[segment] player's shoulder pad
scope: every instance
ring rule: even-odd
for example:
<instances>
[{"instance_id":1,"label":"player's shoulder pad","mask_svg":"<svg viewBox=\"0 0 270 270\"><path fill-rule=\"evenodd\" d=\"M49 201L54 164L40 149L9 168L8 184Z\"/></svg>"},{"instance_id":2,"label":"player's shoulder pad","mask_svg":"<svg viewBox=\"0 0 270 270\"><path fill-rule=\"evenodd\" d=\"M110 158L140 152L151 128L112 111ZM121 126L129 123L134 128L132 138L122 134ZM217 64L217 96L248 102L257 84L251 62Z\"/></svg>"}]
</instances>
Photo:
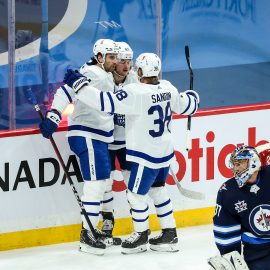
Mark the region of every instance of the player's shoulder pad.
<instances>
[{"instance_id":1,"label":"player's shoulder pad","mask_svg":"<svg viewBox=\"0 0 270 270\"><path fill-rule=\"evenodd\" d=\"M85 76L93 80L97 79L100 80L106 79L108 77L108 73L98 66L96 65L87 65L87 63L80 68L79 72Z\"/></svg>"},{"instance_id":2,"label":"player's shoulder pad","mask_svg":"<svg viewBox=\"0 0 270 270\"><path fill-rule=\"evenodd\" d=\"M226 193L227 191L235 188L236 187L238 188L237 184L234 178L232 178L228 180L223 183L220 187L218 191L219 193L223 192L221 193Z\"/></svg>"}]
</instances>

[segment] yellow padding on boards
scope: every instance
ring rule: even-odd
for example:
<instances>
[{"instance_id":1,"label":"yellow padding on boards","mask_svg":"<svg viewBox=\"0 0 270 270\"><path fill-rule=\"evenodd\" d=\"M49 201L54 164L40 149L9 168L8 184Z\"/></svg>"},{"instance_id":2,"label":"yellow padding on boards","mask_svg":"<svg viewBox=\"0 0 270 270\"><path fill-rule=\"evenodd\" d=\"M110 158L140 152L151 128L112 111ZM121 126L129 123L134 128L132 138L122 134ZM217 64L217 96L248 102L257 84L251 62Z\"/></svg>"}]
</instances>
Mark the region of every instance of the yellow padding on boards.
<instances>
[{"instance_id":1,"label":"yellow padding on boards","mask_svg":"<svg viewBox=\"0 0 270 270\"><path fill-rule=\"evenodd\" d=\"M39 229L15 232L7 233L0 234L0 251L22 248L47 245L68 242L78 241L80 233L81 228L81 224L73 224L70 225ZM214 207L205 208L195 209L190 210L176 211L174 214L176 221L176 227L183 227L200 225L212 223L212 218L214 214ZM114 231L114 235L124 235L129 234L133 231L133 227L131 218L126 218L116 219ZM150 225L151 231L160 230L160 228L157 216L155 214L151 214L149 219Z\"/></svg>"}]
</instances>

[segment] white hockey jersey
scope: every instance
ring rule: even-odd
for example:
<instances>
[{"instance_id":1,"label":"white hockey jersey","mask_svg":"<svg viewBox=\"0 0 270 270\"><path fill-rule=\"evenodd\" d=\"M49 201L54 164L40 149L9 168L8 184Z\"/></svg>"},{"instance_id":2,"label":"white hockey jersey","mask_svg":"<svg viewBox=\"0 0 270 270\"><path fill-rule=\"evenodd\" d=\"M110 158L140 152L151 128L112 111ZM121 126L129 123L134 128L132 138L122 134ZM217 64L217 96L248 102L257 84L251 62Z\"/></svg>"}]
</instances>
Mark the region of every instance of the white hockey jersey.
<instances>
[{"instance_id":1,"label":"white hockey jersey","mask_svg":"<svg viewBox=\"0 0 270 270\"><path fill-rule=\"evenodd\" d=\"M189 115L196 112L198 105L194 97L185 93L178 93L177 89L168 81L161 80L158 85L154 85L139 83L134 83L126 86L121 90L115 93L109 92L105 93L97 89L90 86L86 86L81 89L76 96L81 101L90 106L99 110L114 113L125 114L127 160L135 162L151 168L160 168L169 166L174 156L174 150L170 127L172 116L172 111L181 114Z\"/></svg>"},{"instance_id":2,"label":"white hockey jersey","mask_svg":"<svg viewBox=\"0 0 270 270\"><path fill-rule=\"evenodd\" d=\"M56 109L62 114L66 107L69 103L74 102L74 110L72 114L68 118L68 131L67 136L81 136L90 137L97 140L103 141L107 143L113 142L113 131L114 127L113 118L113 114L108 113L97 110L88 106L80 100L76 99L74 92L69 86L65 85L59 88L56 93L52 105L52 109ZM87 63L80 68L80 73L90 79L90 85L97 88L102 89L102 91L113 91L114 87L114 83L112 74L105 71L99 67L95 65L91 65Z\"/></svg>"},{"instance_id":3,"label":"white hockey jersey","mask_svg":"<svg viewBox=\"0 0 270 270\"><path fill-rule=\"evenodd\" d=\"M110 144L109 144L108 148L111 150L117 150L125 147L126 146L125 139L125 115L116 113L114 115L114 132L113 134L114 138L114 142ZM138 83L138 77L136 73L132 70L131 70L125 79L124 82L118 85L115 85L114 89L114 93L115 93L120 90L125 86L131 83Z\"/></svg>"}]
</instances>

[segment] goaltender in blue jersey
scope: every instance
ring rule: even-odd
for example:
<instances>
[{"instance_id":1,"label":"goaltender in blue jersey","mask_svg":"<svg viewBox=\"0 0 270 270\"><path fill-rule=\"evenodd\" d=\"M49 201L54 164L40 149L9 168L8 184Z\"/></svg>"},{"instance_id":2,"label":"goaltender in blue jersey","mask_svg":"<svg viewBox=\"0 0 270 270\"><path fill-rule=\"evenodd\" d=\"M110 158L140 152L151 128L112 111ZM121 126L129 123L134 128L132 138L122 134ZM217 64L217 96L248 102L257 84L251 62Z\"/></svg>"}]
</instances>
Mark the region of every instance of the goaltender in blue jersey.
<instances>
[{"instance_id":1,"label":"goaltender in blue jersey","mask_svg":"<svg viewBox=\"0 0 270 270\"><path fill-rule=\"evenodd\" d=\"M251 270L270 270L270 181L270 165L261 167L261 162L258 153L253 147L247 146L240 146L235 149L231 155L230 164L234 177L226 181L219 190L217 197L216 210L214 218L214 231L215 241L221 255L219 259L216 257L210 258L210 264L213 263L215 269L246 269L245 262ZM226 258L231 252L237 251L240 255L243 247L243 255L246 262L242 261L243 265L237 267L235 264L233 268L218 268L216 260ZM228 262L233 261L230 256Z\"/></svg>"},{"instance_id":2,"label":"goaltender in blue jersey","mask_svg":"<svg viewBox=\"0 0 270 270\"><path fill-rule=\"evenodd\" d=\"M129 177L127 196L131 209L131 213L135 232L122 243L122 253L127 254L146 251L147 247L149 232L149 208L146 195L150 196L154 203L162 230L161 234L157 237L149 239L150 249L157 251L168 251L166 252L178 251L177 243L178 241L175 222L173 215L172 204L165 187L165 182L168 175L169 167L174 157L174 148L171 133L171 129L172 111L180 114L189 115L194 114L197 110L199 102L199 96L195 91L189 90L179 93L177 89L169 82L165 80L159 80L158 76L161 69L161 62L158 56L152 53L143 53L137 58L135 65L140 82L128 84L115 93L111 92L104 92L90 85L86 77L72 70L68 70L64 81L76 95L76 98L95 109L109 113L114 113L125 114L126 157L128 161L132 162L130 178Z\"/></svg>"}]
</instances>

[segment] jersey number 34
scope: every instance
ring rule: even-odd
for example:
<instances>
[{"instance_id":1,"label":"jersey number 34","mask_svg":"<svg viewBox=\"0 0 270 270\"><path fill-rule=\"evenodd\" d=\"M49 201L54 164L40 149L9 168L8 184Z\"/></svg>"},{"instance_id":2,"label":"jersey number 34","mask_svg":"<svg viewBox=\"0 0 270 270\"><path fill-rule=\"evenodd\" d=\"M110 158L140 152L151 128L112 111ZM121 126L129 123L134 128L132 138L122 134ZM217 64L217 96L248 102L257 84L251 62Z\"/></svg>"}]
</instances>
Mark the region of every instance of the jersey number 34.
<instances>
[{"instance_id":1,"label":"jersey number 34","mask_svg":"<svg viewBox=\"0 0 270 270\"><path fill-rule=\"evenodd\" d=\"M149 130L149 134L153 137L157 137L162 136L166 127L169 132L170 132L169 126L171 119L172 114L170 104L168 101L164 110L163 109L161 105L157 105L151 106L149 110L148 111L148 115L152 115L155 113L159 114L158 115L158 118L154 120L154 124L158 126L157 127L156 130Z\"/></svg>"}]
</instances>

